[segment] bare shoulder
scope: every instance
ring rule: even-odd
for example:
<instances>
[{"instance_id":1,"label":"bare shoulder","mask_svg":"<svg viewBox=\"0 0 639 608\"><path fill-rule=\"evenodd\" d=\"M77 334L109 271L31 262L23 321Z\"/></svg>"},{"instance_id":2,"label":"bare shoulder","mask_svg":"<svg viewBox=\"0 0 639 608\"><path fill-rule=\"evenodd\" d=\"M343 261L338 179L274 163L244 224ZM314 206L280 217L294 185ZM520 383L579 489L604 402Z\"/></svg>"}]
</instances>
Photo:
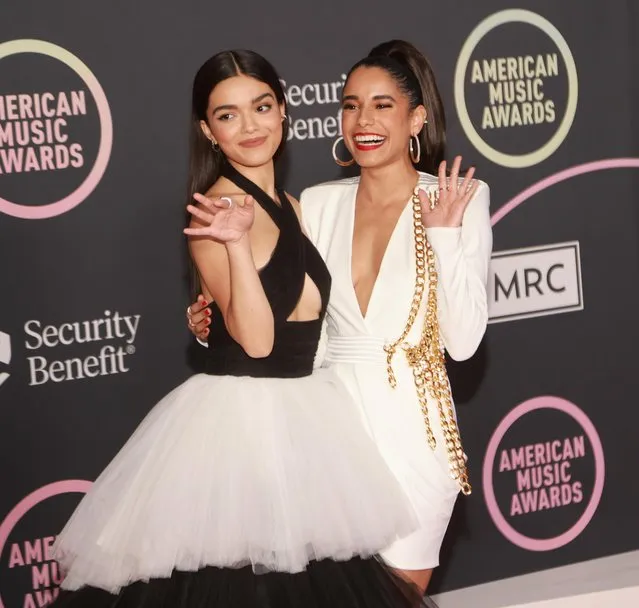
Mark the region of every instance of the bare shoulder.
<instances>
[{"instance_id":1,"label":"bare shoulder","mask_svg":"<svg viewBox=\"0 0 639 608\"><path fill-rule=\"evenodd\" d=\"M285 191L284 193L291 204L301 224L302 218L302 213L301 206L298 200L289 193Z\"/></svg>"},{"instance_id":2,"label":"bare shoulder","mask_svg":"<svg viewBox=\"0 0 639 608\"><path fill-rule=\"evenodd\" d=\"M293 206L297 210L300 206L300 204L298 200L288 192L286 190L284 193Z\"/></svg>"},{"instance_id":3,"label":"bare shoulder","mask_svg":"<svg viewBox=\"0 0 639 608\"><path fill-rule=\"evenodd\" d=\"M246 193L229 180L221 176L204 194L205 196L212 199L217 198L221 198L225 196L234 197L245 195Z\"/></svg>"}]
</instances>

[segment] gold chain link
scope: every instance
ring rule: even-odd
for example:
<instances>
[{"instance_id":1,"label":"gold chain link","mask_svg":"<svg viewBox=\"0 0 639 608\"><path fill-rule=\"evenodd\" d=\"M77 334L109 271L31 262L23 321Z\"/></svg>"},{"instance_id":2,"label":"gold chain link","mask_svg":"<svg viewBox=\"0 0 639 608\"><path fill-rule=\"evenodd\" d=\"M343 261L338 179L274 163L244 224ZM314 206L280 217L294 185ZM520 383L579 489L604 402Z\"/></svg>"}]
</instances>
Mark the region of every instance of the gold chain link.
<instances>
[{"instance_id":1,"label":"gold chain link","mask_svg":"<svg viewBox=\"0 0 639 608\"><path fill-rule=\"evenodd\" d=\"M447 452L450 474L459 484L463 495L469 495L472 491L466 466L466 460L454 411L450 385L445 364L444 350L440 337L437 307L437 288L438 278L435 262L435 255L426 237L422 220L421 203L417 185L412 197L416 266L415 288L406 326L397 340L384 347L387 357L388 380L392 388L396 388L397 382L392 366L392 359L401 345L412 371L420 408L423 416L428 444L434 450L436 446L436 440L430 424L427 400L427 392L436 401ZM426 285L426 264L428 268L428 288L426 312L420 340L417 345L410 345L406 340L418 316ZM438 198L437 193L429 193L431 209L436 205Z\"/></svg>"}]
</instances>

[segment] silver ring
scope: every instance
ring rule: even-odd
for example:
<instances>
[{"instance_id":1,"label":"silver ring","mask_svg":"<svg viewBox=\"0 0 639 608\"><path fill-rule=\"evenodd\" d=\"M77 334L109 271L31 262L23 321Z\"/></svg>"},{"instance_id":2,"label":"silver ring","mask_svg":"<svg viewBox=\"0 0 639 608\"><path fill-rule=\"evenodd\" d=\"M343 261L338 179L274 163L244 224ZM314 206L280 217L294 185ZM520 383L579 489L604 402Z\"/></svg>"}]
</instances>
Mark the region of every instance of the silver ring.
<instances>
[{"instance_id":1,"label":"silver ring","mask_svg":"<svg viewBox=\"0 0 639 608\"><path fill-rule=\"evenodd\" d=\"M187 316L191 317L190 316L192 315L192 311L191 306L188 306L187 311Z\"/></svg>"},{"instance_id":2,"label":"silver ring","mask_svg":"<svg viewBox=\"0 0 639 608\"><path fill-rule=\"evenodd\" d=\"M220 201L221 200L223 200L228 202L228 209L232 208L233 206L233 201L228 197L221 197Z\"/></svg>"}]
</instances>

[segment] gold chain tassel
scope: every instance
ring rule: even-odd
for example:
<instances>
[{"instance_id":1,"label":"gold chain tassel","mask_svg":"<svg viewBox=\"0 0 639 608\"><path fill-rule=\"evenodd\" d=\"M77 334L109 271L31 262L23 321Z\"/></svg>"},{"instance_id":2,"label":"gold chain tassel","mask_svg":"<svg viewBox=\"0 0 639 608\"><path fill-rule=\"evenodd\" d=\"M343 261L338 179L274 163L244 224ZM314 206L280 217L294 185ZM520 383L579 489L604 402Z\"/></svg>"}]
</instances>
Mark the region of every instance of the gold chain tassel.
<instances>
[{"instance_id":1,"label":"gold chain tassel","mask_svg":"<svg viewBox=\"0 0 639 608\"><path fill-rule=\"evenodd\" d=\"M397 382L392 366L392 360L399 346L403 349L412 371L418 399L425 424L426 438L431 449L436 449L436 440L430 423L427 399L427 392L436 401L448 458L450 474L459 484L463 495L469 495L472 491L466 466L466 460L454 411L450 386L445 364L444 350L440 342L440 336L437 309L437 288L438 278L435 263L435 255L427 240L422 222L421 205L417 185L412 196L416 267L415 288L407 323L400 337L393 343L384 347L387 357L388 380L392 388L396 388ZM428 289L426 313L419 343L413 346L405 342L418 316L426 284L426 265L428 265ZM431 208L435 206L437 199L437 194L430 194Z\"/></svg>"}]
</instances>

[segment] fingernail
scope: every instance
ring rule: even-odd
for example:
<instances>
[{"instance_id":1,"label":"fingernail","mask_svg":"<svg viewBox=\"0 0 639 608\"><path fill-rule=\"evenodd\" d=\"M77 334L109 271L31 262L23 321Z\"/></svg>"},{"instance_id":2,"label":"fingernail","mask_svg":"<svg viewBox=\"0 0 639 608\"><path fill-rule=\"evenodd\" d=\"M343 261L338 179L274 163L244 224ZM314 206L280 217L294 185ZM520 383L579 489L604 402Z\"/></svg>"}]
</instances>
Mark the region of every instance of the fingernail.
<instances>
[{"instance_id":1,"label":"fingernail","mask_svg":"<svg viewBox=\"0 0 639 608\"><path fill-rule=\"evenodd\" d=\"M204 335L207 336L209 335L210 331L208 328L204 331Z\"/></svg>"},{"instance_id":2,"label":"fingernail","mask_svg":"<svg viewBox=\"0 0 639 608\"><path fill-rule=\"evenodd\" d=\"M205 309L205 313L208 317L209 316L212 314L210 309L206 308L208 309Z\"/></svg>"},{"instance_id":3,"label":"fingernail","mask_svg":"<svg viewBox=\"0 0 639 608\"><path fill-rule=\"evenodd\" d=\"M206 300L202 300L202 306L207 306L208 304Z\"/></svg>"},{"instance_id":4,"label":"fingernail","mask_svg":"<svg viewBox=\"0 0 639 608\"><path fill-rule=\"evenodd\" d=\"M206 324L209 325L211 324L212 320L209 318L208 317L205 321Z\"/></svg>"}]
</instances>

